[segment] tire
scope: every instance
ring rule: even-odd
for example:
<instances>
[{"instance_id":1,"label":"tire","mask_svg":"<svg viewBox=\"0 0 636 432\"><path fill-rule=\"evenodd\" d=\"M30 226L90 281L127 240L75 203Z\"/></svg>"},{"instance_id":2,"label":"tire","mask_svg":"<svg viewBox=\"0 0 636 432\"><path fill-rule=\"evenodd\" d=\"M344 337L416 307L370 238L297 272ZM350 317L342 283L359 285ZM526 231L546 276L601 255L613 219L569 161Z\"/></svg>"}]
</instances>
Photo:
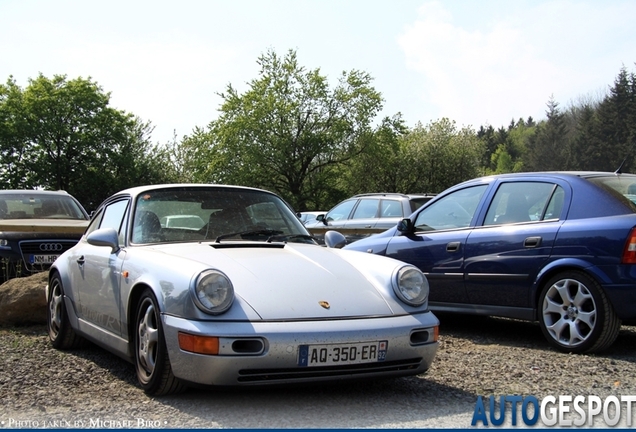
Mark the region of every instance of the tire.
<instances>
[{"instance_id":1,"label":"tire","mask_svg":"<svg viewBox=\"0 0 636 432\"><path fill-rule=\"evenodd\" d=\"M568 271L557 275L548 281L541 292L538 305L539 322L544 335L551 344L562 351L573 353L587 353L598 352L606 349L613 344L620 330L621 322L598 282L581 271Z\"/></svg>"},{"instance_id":2,"label":"tire","mask_svg":"<svg viewBox=\"0 0 636 432\"><path fill-rule=\"evenodd\" d=\"M70 324L64 299L64 292L62 283L59 274L55 274L50 280L49 287L49 296L47 300L47 325L49 338L53 347L62 350L66 350L76 348L84 344L85 340L74 331Z\"/></svg>"},{"instance_id":3,"label":"tire","mask_svg":"<svg viewBox=\"0 0 636 432\"><path fill-rule=\"evenodd\" d=\"M134 360L138 381L146 394L157 396L179 393L185 389L185 385L173 375L168 355L162 327L158 304L154 295L150 289L146 289L142 294L136 309L134 335Z\"/></svg>"}]
</instances>

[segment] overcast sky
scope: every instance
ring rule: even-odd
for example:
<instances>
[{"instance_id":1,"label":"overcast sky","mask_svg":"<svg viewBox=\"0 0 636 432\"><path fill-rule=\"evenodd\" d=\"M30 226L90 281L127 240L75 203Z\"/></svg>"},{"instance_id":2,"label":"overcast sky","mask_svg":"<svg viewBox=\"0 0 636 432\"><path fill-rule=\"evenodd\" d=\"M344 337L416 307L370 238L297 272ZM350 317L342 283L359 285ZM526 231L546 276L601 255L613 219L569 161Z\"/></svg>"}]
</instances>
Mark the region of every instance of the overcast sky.
<instances>
[{"instance_id":1,"label":"overcast sky","mask_svg":"<svg viewBox=\"0 0 636 432\"><path fill-rule=\"evenodd\" d=\"M4 83L12 75L23 88L40 73L50 78L57 74L92 79L111 95L111 106L134 114L155 125L152 141L166 143L176 133L178 139L216 118L222 100L216 95L230 85L245 91L247 82L258 77L257 57L272 49L282 56L290 49L296 50L299 64L308 69L318 68L334 82L342 71L363 70L374 78L373 86L385 97L383 117L401 112L408 125L427 124L446 116L459 126L507 126L513 118L545 118L546 102L552 97L563 107L587 97L599 97L607 92L622 67L636 73L636 0L573 1L477 0L430 1L424 0L107 0L0 0L0 82Z\"/></svg>"}]
</instances>

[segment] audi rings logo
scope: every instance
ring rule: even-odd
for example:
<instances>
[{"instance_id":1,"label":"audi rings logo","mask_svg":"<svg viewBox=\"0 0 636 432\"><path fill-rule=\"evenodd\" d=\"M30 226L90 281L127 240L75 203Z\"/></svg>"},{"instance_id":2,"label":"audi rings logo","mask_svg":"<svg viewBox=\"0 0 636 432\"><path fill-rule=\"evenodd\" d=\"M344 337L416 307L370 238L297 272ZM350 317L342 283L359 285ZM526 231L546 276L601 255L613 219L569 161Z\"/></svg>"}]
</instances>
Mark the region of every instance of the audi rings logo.
<instances>
[{"instance_id":1,"label":"audi rings logo","mask_svg":"<svg viewBox=\"0 0 636 432\"><path fill-rule=\"evenodd\" d=\"M39 249L44 252L57 252L62 251L63 247L62 244L58 243L44 243L40 244Z\"/></svg>"}]
</instances>

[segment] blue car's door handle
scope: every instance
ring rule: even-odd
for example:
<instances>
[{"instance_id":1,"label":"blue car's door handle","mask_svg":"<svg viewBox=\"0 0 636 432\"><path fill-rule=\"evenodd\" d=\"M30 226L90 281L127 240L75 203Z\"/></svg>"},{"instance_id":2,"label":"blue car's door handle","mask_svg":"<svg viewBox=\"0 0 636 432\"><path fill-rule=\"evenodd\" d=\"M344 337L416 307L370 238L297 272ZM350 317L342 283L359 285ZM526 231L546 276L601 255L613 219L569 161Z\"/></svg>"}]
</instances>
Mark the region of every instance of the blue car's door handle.
<instances>
[{"instance_id":1,"label":"blue car's door handle","mask_svg":"<svg viewBox=\"0 0 636 432\"><path fill-rule=\"evenodd\" d=\"M538 237L529 237L524 240L524 247L529 248L534 248L540 246L542 238L537 236Z\"/></svg>"},{"instance_id":2,"label":"blue car's door handle","mask_svg":"<svg viewBox=\"0 0 636 432\"><path fill-rule=\"evenodd\" d=\"M447 244L446 249L447 252L455 252L459 250L461 242L451 242Z\"/></svg>"}]
</instances>

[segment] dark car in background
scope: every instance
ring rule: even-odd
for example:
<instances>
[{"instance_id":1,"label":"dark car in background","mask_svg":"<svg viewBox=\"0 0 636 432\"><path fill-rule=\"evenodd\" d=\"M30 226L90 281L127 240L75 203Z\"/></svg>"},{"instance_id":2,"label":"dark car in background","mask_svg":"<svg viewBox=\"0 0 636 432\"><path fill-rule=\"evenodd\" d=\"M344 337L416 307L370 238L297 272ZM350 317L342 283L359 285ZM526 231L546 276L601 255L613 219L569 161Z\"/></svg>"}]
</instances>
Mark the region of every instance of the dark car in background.
<instances>
[{"instance_id":1,"label":"dark car in background","mask_svg":"<svg viewBox=\"0 0 636 432\"><path fill-rule=\"evenodd\" d=\"M343 233L349 242L355 241L374 233L378 233L394 226L402 219L408 216L435 196L428 194L369 193L356 195L339 203L325 214L317 216L315 221L306 224L307 229L321 242L326 231L335 229Z\"/></svg>"},{"instance_id":2,"label":"dark car in background","mask_svg":"<svg viewBox=\"0 0 636 432\"><path fill-rule=\"evenodd\" d=\"M88 224L89 216L83 207L73 196L63 191L25 190L0 190L0 283L14 277L27 276L32 273L48 269L58 256L76 244L83 234Z\"/></svg>"},{"instance_id":3,"label":"dark car in background","mask_svg":"<svg viewBox=\"0 0 636 432\"><path fill-rule=\"evenodd\" d=\"M396 226L383 233L349 244L343 248L388 256L415 265L424 272L430 282L430 306L433 311L497 316L538 321L545 336L552 345L566 352L594 352L608 348L616 339L622 322L634 323L636 316L636 175L606 172L536 172L499 175L480 178L465 182L446 190Z\"/></svg>"}]
</instances>

